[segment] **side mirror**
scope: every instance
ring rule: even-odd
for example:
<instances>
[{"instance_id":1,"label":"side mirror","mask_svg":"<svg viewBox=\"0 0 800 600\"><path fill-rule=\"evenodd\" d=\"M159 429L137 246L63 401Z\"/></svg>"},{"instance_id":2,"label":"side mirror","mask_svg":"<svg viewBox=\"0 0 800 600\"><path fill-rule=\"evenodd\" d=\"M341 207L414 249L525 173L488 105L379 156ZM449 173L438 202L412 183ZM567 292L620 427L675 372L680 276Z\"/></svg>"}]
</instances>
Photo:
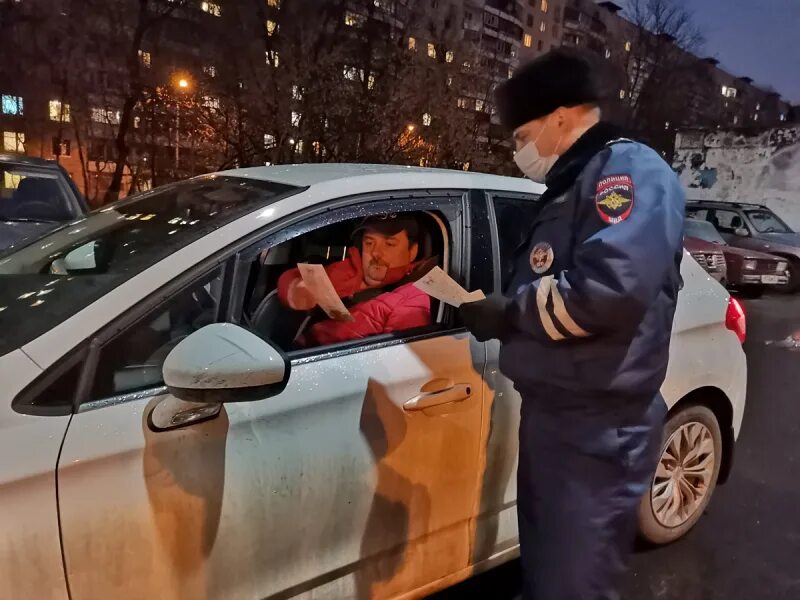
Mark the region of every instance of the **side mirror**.
<instances>
[{"instance_id":1,"label":"side mirror","mask_svg":"<svg viewBox=\"0 0 800 600\"><path fill-rule=\"evenodd\" d=\"M52 274L64 275L72 273L101 273L106 271L111 258L111 247L103 241L91 241L72 250L61 258L55 260L51 263L50 270Z\"/></svg>"},{"instance_id":2,"label":"side mirror","mask_svg":"<svg viewBox=\"0 0 800 600\"><path fill-rule=\"evenodd\" d=\"M171 394L182 400L209 404L216 403L256 401L276 395L285 389L289 378L290 364L281 351L254 334L236 325L224 323L209 324L183 339L168 355L162 369L164 382Z\"/></svg>"},{"instance_id":3,"label":"side mirror","mask_svg":"<svg viewBox=\"0 0 800 600\"><path fill-rule=\"evenodd\" d=\"M742 237L749 237L749 231L745 228L741 227L734 230L734 234L737 236Z\"/></svg>"}]
</instances>

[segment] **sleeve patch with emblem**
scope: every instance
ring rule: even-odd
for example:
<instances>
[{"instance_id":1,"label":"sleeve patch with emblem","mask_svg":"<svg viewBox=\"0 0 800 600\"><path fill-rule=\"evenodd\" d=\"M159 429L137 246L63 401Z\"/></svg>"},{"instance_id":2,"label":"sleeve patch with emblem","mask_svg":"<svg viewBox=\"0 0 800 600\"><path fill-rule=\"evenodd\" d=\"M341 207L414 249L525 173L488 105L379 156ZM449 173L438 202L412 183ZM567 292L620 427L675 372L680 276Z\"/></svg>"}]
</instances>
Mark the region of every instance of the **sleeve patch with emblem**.
<instances>
[{"instance_id":1,"label":"sleeve patch with emblem","mask_svg":"<svg viewBox=\"0 0 800 600\"><path fill-rule=\"evenodd\" d=\"M595 201L596 208L602 220L608 224L617 224L627 219L633 210L634 200L634 187L632 179L629 175L616 175L606 177L598 182L597 187Z\"/></svg>"}]
</instances>

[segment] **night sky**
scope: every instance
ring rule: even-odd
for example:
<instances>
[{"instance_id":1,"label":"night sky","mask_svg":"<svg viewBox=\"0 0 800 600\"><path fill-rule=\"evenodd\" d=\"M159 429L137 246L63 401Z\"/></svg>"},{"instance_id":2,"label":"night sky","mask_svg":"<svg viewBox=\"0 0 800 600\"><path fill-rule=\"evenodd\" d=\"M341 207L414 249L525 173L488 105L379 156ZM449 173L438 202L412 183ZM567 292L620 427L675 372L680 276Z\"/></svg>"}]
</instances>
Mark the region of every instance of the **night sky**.
<instances>
[{"instance_id":1,"label":"night sky","mask_svg":"<svg viewBox=\"0 0 800 600\"><path fill-rule=\"evenodd\" d=\"M750 76L757 84L773 86L784 98L796 104L800 104L800 0L688 0L687 4L695 14L698 24L702 28L707 41L703 52L720 60L723 67L737 76Z\"/></svg>"}]
</instances>

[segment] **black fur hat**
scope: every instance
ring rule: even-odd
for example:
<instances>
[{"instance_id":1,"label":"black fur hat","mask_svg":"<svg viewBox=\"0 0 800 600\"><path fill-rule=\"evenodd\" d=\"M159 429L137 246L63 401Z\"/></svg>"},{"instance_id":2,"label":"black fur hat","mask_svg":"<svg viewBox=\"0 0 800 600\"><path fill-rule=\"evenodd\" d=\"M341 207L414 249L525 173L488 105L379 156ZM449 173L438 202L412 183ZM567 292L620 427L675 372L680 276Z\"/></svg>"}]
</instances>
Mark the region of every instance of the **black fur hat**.
<instances>
[{"instance_id":1,"label":"black fur hat","mask_svg":"<svg viewBox=\"0 0 800 600\"><path fill-rule=\"evenodd\" d=\"M561 107L570 107L585 104L600 104L608 95L610 72L603 60L595 53L569 48L557 48L518 68L512 78L502 83L496 88L495 95L499 116L503 125L512 131L526 123L549 114Z\"/></svg>"}]
</instances>

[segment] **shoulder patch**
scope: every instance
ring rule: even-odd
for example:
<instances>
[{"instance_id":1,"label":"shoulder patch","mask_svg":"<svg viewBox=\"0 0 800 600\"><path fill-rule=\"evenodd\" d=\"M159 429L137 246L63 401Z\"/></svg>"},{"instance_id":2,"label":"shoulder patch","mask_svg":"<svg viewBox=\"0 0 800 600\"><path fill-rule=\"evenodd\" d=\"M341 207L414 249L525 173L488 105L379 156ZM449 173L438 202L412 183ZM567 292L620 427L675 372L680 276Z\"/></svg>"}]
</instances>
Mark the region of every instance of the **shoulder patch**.
<instances>
[{"instance_id":1,"label":"shoulder patch","mask_svg":"<svg viewBox=\"0 0 800 600\"><path fill-rule=\"evenodd\" d=\"M627 219L633 210L634 202L634 185L630 175L612 175L599 180L596 190L595 205L600 218L607 224L617 224Z\"/></svg>"}]
</instances>

